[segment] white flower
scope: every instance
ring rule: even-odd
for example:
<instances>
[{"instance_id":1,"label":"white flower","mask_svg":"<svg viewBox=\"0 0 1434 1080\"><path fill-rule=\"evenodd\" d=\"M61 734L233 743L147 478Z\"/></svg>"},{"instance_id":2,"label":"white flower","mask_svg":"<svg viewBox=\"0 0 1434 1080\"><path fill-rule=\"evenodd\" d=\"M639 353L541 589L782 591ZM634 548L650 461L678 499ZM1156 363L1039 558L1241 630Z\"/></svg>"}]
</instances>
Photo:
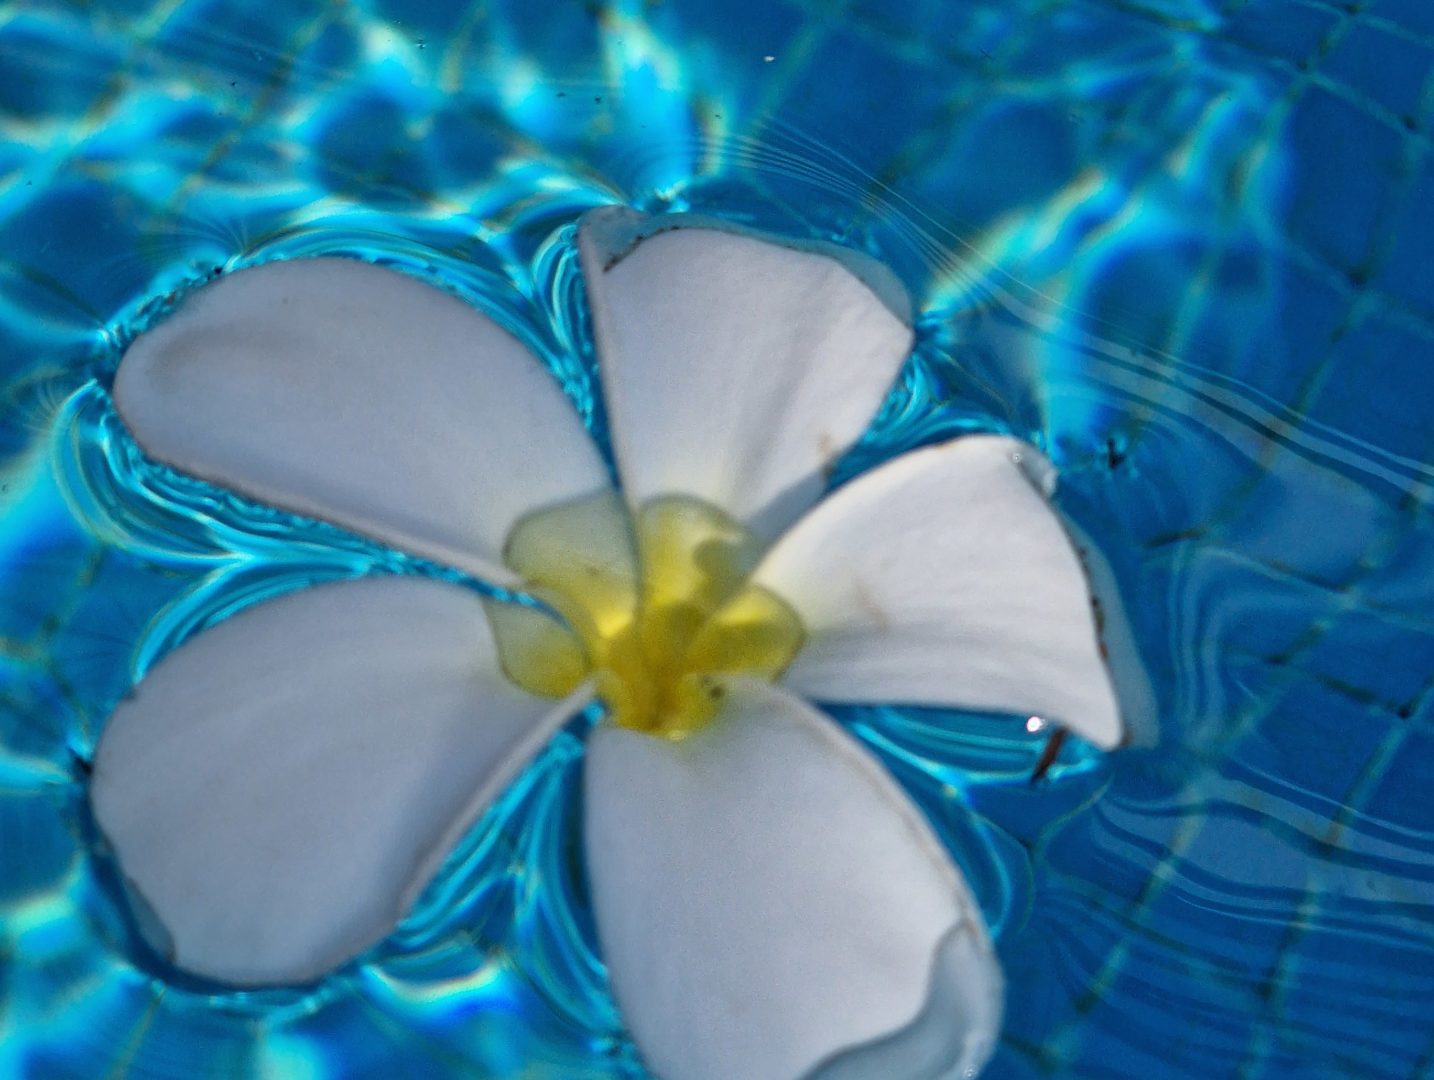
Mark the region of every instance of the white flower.
<instances>
[{"instance_id":1,"label":"white flower","mask_svg":"<svg viewBox=\"0 0 1434 1080\"><path fill-rule=\"evenodd\" d=\"M974 1075L999 1033L1003 982L983 924L960 874L917 809L871 756L804 699L966 706L1050 718L1109 748L1123 736L1080 559L1044 498L1052 473L1036 450L1004 437L969 437L911 453L854 480L818 504L827 469L867 426L912 345L904 294L883 269L850 253L775 243L694 218L647 219L609 208L583 222L581 248L622 495L558 386L515 339L459 300L395 272L339 258L268 264L208 284L129 349L115 378L114 402L144 451L175 468L544 598L566 622L432 578L374 577L304 590L245 610L162 659L108 720L96 757L91 801L152 935L182 968L237 986L310 981L386 936L462 834L553 731L598 693L610 709L590 738L585 766L584 840L599 937L622 1013L650 1068L667 1079Z\"/></svg>"}]
</instances>

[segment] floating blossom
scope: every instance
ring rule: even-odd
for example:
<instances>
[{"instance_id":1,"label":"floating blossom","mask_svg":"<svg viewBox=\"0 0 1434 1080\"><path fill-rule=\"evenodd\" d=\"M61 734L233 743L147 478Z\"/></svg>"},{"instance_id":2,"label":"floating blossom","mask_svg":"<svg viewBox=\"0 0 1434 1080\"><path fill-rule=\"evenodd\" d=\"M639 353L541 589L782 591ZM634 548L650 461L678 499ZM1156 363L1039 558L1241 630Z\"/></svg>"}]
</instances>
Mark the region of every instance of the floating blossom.
<instances>
[{"instance_id":1,"label":"floating blossom","mask_svg":"<svg viewBox=\"0 0 1434 1080\"><path fill-rule=\"evenodd\" d=\"M918 810L871 755L804 699L968 707L1043 718L1112 748L1124 733L1081 562L1047 500L1054 472L1036 450L1006 437L972 436L907 454L820 498L832 463L861 435L911 349L905 296L884 268L849 252L782 245L703 220L607 209L584 220L580 243L621 492L557 385L515 339L464 303L408 277L356 261L321 258L246 269L205 287L128 350L114 382L115 405L145 452L177 469L537 596L547 609L496 602L460 585L418 577L375 577L307 589L246 609L164 657L110 717L97 752L91 798L149 935L179 967L235 987L312 981L389 934L464 832L558 727L596 697L606 708L586 747L584 840L598 935L622 1015L651 1069L667 1079L974 1075L1000 1032L1003 980L981 917L959 872Z\"/></svg>"}]
</instances>

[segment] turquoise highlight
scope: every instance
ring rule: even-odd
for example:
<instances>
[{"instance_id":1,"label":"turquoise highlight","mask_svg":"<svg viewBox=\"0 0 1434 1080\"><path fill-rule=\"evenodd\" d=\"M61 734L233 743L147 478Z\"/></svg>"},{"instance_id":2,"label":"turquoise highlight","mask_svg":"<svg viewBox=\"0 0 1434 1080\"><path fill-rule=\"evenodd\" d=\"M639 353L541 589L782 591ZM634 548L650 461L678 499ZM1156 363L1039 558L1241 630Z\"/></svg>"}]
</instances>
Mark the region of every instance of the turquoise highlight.
<instances>
[{"instance_id":1,"label":"turquoise highlight","mask_svg":"<svg viewBox=\"0 0 1434 1080\"><path fill-rule=\"evenodd\" d=\"M406 3L261 5L247 0L0 0L0 1075L23 1077L643 1077L609 994L587 907L578 833L582 738L593 717L578 717L466 838L393 937L312 987L228 992L174 972L140 942L86 807L87 770L105 716L155 659L239 608L315 582L370 573L460 576L326 525L270 510L145 461L116 416L107 389L125 345L214 275L273 259L335 254L381 262L449 290L502 321L549 366L600 443L607 437L573 237L581 213L607 203L712 214L740 224L863 250L896 270L918 309L917 348L871 430L838 467L835 485L907 449L972 431L1004 431L1038 443L1062 471L1057 503L1113 565L1158 701L1159 744L1106 756L1069 744L1046 782L1028 782L1045 739L1016 718L897 708L832 708L910 790L973 884L1008 977L1007 1024L990 1079L1427 1077L1434 1061L1434 864L1431 534L1434 277L1430 277L1434 23L1423 0L1328 5L1320 0L851 3Z\"/></svg>"}]
</instances>

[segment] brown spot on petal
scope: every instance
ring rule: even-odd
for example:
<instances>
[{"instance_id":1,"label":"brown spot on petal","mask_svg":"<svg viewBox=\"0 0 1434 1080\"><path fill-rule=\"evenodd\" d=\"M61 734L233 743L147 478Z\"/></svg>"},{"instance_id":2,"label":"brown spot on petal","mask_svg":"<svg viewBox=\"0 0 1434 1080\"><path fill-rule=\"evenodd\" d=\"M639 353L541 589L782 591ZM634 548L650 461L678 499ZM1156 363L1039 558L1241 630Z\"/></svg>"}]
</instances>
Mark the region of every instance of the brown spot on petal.
<instances>
[{"instance_id":1,"label":"brown spot on petal","mask_svg":"<svg viewBox=\"0 0 1434 1080\"><path fill-rule=\"evenodd\" d=\"M839 453L839 447L834 437L830 432L822 431L817 437L817 446L819 454L822 460L821 469L824 481L829 482L834 471Z\"/></svg>"},{"instance_id":2,"label":"brown spot on petal","mask_svg":"<svg viewBox=\"0 0 1434 1080\"><path fill-rule=\"evenodd\" d=\"M860 578L854 578L853 584L857 605L875 623L883 630L891 630L891 621L889 616L878 602L865 581Z\"/></svg>"}]
</instances>

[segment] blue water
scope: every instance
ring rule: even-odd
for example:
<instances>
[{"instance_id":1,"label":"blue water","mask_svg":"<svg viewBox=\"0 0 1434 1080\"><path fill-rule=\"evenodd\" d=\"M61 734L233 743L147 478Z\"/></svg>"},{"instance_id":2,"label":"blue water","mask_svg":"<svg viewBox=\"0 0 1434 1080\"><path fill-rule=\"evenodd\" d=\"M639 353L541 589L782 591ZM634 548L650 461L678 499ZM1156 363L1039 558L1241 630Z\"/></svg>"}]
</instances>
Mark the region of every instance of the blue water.
<instances>
[{"instance_id":1,"label":"blue water","mask_svg":"<svg viewBox=\"0 0 1434 1080\"><path fill-rule=\"evenodd\" d=\"M275 513L143 461L116 418L106 386L125 343L208 275L280 255L345 252L397 264L492 309L546 360L601 435L571 226L584 209L610 202L706 213L868 250L903 277L920 310L919 347L872 432L846 461L840 480L901 450L967 430L1006 430L1042 444L1063 470L1061 505L1111 561L1155 687L1160 743L1106 758L1072 747L1046 784L1026 783L1042 742L1002 718L877 709L838 712L915 794L975 886L1009 977L1007 1021L990 1078L1434 1078L1434 418L1434 77L1434 9L1423 0L930 0L926 3L482 3L0 0L0 1077L643 1076L607 991L589 920L574 827L584 718L578 718L471 834L395 937L311 990L217 995L168 971L137 942L86 814L86 766L108 710L157 656L239 607L310 582L375 572L441 573L332 528Z\"/></svg>"}]
</instances>

